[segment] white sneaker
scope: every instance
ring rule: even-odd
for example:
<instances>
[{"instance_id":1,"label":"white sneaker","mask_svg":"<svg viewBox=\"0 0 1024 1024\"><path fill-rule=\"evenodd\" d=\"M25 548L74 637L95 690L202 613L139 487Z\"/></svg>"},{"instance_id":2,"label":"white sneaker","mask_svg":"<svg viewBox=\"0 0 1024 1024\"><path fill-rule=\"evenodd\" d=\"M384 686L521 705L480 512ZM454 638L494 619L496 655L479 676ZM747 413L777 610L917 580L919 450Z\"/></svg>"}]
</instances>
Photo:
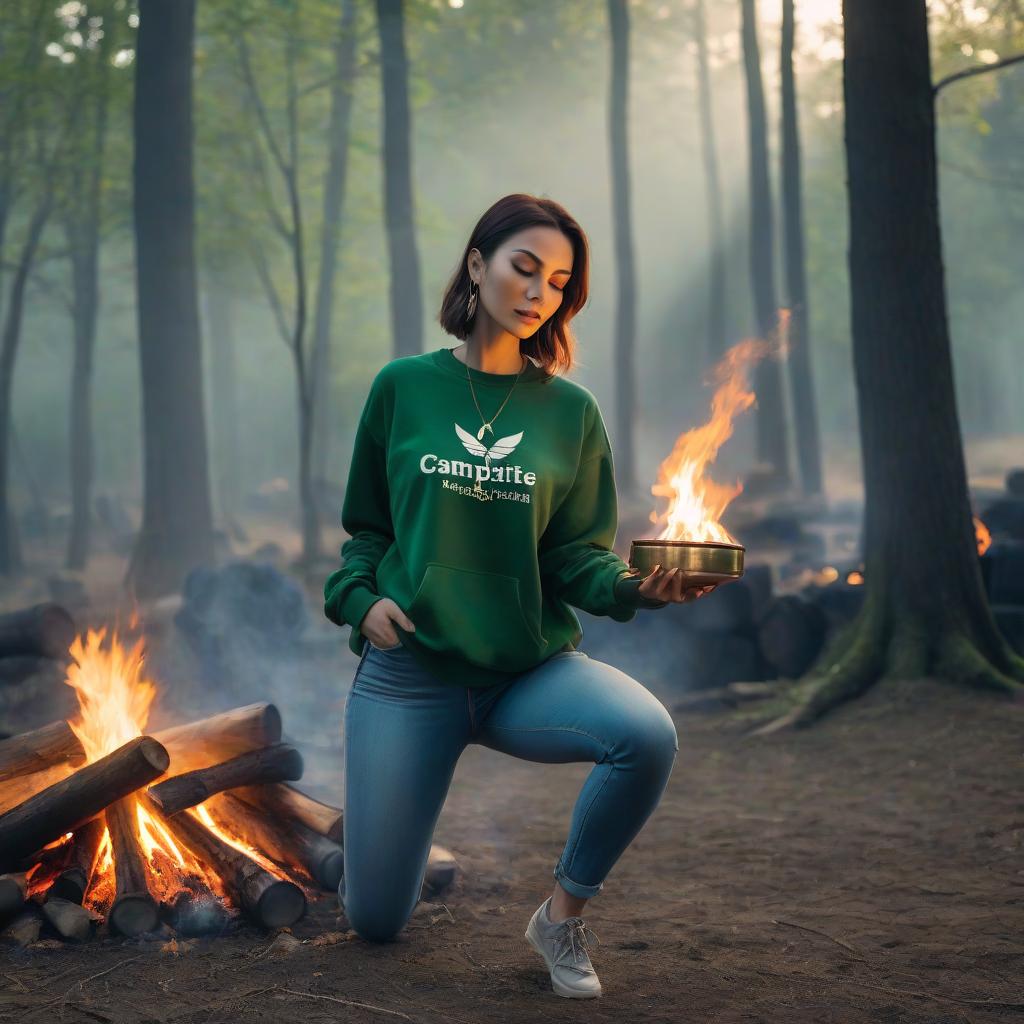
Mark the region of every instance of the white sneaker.
<instances>
[{"instance_id":1,"label":"white sneaker","mask_svg":"<svg viewBox=\"0 0 1024 1024\"><path fill-rule=\"evenodd\" d=\"M587 934L598 938L584 923L582 917L572 917L553 924L548 914L550 896L532 916L525 934L526 939L544 959L550 971L554 993L571 998L592 998L602 996L601 984L590 960Z\"/></svg>"}]
</instances>

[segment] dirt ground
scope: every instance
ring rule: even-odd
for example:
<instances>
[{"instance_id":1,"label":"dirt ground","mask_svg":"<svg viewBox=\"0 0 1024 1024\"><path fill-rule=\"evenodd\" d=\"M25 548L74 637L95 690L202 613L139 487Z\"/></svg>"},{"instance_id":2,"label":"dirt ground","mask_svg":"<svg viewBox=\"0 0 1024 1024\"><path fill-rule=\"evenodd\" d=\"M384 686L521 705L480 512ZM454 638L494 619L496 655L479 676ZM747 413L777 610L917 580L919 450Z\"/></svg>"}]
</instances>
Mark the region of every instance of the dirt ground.
<instances>
[{"instance_id":1,"label":"dirt ground","mask_svg":"<svg viewBox=\"0 0 1024 1024\"><path fill-rule=\"evenodd\" d=\"M454 849L464 873L439 905L421 905L397 943L372 946L353 936L330 895L318 900L284 940L245 925L233 934L184 944L99 939L78 948L49 942L24 950L0 949L0 1021L142 1022L301 1021L521 1022L548 1020L715 1022L976 1022L1024 1020L1024 747L1024 709L923 681L879 690L809 731L745 741L726 715L675 715L682 747L664 799L584 915L600 940L592 955L606 993L600 1000L570 1001L553 995L544 965L522 938L528 918L549 890L572 806L589 766L536 765L471 746L461 761L434 839Z\"/></svg>"}]
</instances>

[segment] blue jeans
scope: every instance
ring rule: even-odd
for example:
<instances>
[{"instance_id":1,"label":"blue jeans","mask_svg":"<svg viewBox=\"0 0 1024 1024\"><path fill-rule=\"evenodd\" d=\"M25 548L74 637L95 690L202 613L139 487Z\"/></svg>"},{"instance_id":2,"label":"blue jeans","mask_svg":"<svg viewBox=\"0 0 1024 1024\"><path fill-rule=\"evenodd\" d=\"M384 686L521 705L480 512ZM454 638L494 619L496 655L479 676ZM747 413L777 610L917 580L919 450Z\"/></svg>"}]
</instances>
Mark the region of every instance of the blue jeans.
<instances>
[{"instance_id":1,"label":"blue jeans","mask_svg":"<svg viewBox=\"0 0 1024 1024\"><path fill-rule=\"evenodd\" d=\"M652 693L627 674L578 651L555 654L536 667L492 687L471 689L443 683L423 669L403 645L384 650L367 643L345 705L344 875L338 894L350 926L364 939L380 942L393 940L411 916L420 895L432 838L458 759L468 743L476 743L522 759L545 763L594 762L574 807L568 840L552 873L568 893L589 899L601 891L607 874L653 812L668 782L678 749L678 737L670 713Z\"/></svg>"}]
</instances>

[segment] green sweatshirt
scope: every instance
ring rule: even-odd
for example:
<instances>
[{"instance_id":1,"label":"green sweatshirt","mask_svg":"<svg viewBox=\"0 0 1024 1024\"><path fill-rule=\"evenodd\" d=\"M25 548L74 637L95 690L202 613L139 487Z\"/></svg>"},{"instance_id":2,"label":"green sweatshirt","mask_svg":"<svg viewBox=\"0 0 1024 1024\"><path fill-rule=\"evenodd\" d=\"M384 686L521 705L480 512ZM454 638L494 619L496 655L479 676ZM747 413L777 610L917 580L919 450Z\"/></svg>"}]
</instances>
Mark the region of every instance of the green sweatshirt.
<instances>
[{"instance_id":1,"label":"green sweatshirt","mask_svg":"<svg viewBox=\"0 0 1024 1024\"><path fill-rule=\"evenodd\" d=\"M342 566L325 580L325 615L337 624L351 624L350 650L361 655L366 641L358 628L372 604L384 596L393 600L416 625L411 633L394 624L401 641L420 664L442 681L471 688L493 685L532 668L557 652L573 650L582 638L581 624L569 605L623 622L634 618L637 608L664 606L638 594L639 577L625 578L630 566L611 550L617 527L617 504L610 444L596 399L588 389L529 362L490 432L478 438L482 423L467 382L467 367L446 347L432 352L395 359L383 367L373 381L357 429L341 521L350 538L341 547ZM494 417L516 376L470 370L482 415Z\"/></svg>"}]
</instances>

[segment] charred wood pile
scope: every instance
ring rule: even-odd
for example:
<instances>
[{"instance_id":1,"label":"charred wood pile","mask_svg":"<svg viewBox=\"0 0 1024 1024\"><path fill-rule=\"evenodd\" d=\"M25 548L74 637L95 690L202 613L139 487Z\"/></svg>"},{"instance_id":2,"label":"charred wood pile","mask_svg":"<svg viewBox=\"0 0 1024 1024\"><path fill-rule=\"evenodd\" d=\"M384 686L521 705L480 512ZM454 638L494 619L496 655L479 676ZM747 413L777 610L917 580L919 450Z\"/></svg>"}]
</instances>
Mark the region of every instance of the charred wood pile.
<instances>
[{"instance_id":1,"label":"charred wood pile","mask_svg":"<svg viewBox=\"0 0 1024 1024\"><path fill-rule=\"evenodd\" d=\"M259 703L133 738L102 757L91 759L71 722L59 721L0 741L0 941L25 945L36 941L43 929L68 941L83 941L98 933L130 937L158 931L183 935L216 932L242 917L266 929L288 926L299 920L316 891L336 892L343 873L343 811L316 800L290 785L303 776L302 756L282 739L282 717L273 704ZM423 890L432 894L454 880L455 862L446 849L433 847Z\"/></svg>"}]
</instances>

